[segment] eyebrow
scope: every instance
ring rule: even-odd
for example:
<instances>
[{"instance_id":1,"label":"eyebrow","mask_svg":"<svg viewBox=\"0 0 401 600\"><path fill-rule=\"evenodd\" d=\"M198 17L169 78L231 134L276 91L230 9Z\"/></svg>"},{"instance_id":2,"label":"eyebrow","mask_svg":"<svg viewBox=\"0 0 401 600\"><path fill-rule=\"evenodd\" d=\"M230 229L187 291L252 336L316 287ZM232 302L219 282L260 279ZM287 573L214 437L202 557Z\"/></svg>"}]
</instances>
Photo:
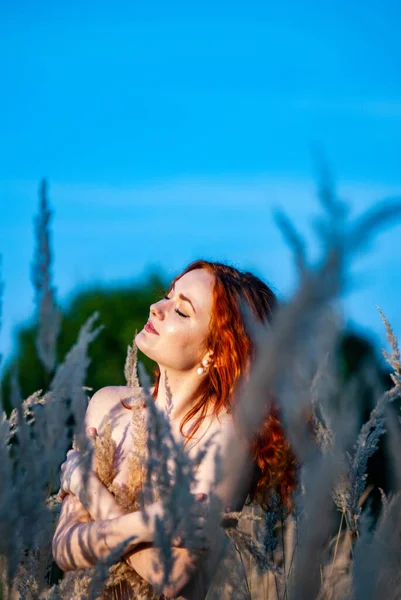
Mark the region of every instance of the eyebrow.
<instances>
[{"instance_id":1,"label":"eyebrow","mask_svg":"<svg viewBox=\"0 0 401 600\"><path fill-rule=\"evenodd\" d=\"M178 295L181 300L188 302L191 306L195 314L196 312L196 311L192 302L188 297L181 293L178 294ZM173 285L171 288L171 290L174 290L175 286Z\"/></svg>"},{"instance_id":2,"label":"eyebrow","mask_svg":"<svg viewBox=\"0 0 401 600\"><path fill-rule=\"evenodd\" d=\"M194 312L196 313L196 311L190 299L181 293L179 294L179 298L180 298L185 301L189 303L191 306Z\"/></svg>"}]
</instances>

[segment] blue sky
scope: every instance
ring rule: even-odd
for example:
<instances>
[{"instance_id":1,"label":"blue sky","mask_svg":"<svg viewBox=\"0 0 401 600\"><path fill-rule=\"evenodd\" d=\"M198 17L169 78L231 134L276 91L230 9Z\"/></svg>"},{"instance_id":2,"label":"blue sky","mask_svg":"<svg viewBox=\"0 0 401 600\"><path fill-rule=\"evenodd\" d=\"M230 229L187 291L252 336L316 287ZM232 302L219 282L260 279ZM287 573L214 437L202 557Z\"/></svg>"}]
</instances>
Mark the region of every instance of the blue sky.
<instances>
[{"instance_id":1,"label":"blue sky","mask_svg":"<svg viewBox=\"0 0 401 600\"><path fill-rule=\"evenodd\" d=\"M341 195L349 199L354 215L382 197L401 195L401 4L395 0L384 2L281 2L146 2L84 3L73 0L66 4L43 1L0 4L0 68L3 91L0 95L0 201L1 205L0 242L5 284L3 324L0 341L3 354L11 352L13 327L33 313L33 295L28 272L33 249L32 218L36 211L38 182L44 174L49 180L54 219L55 279L62 302L79 286L96 281L115 283L139 277L151 266L158 266L170 276L199 255L224 260L253 269L272 283L283 297L291 291L295 279L290 254L272 219L272 209L280 205L294 220L317 250L310 233L310 220L319 213L312 148L322 147L332 167ZM345 299L345 318L369 330L376 342L385 339L374 304L380 304L401 336L401 316L398 309L401 292L401 225L382 233L355 266L355 290Z\"/></svg>"}]
</instances>

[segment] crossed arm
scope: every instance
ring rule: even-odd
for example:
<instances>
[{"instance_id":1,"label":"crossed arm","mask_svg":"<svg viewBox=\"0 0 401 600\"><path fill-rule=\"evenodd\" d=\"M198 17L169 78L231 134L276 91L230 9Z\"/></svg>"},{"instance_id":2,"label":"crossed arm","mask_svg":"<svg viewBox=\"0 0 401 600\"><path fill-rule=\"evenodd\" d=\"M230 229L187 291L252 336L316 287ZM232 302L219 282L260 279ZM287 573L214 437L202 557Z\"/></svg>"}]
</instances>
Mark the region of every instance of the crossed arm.
<instances>
[{"instance_id":1,"label":"crossed arm","mask_svg":"<svg viewBox=\"0 0 401 600\"><path fill-rule=\"evenodd\" d=\"M78 492L79 487L64 498L61 512L52 545L54 559L62 570L66 571L92 567L101 558L106 556L131 536L133 538L127 544L124 559L142 578L151 583L160 582L162 571L158 551L153 546L156 515L161 519L163 515L161 503L155 503L148 507L149 522L145 524L140 512L124 514L113 496L101 482L95 473L91 471L87 484L85 498ZM170 580L176 584L162 591L166 596L174 596L190 580L199 556L185 548L172 547L171 551L175 560ZM96 393L89 404L86 417L86 426L98 428L100 424L99 414L107 414L113 407L112 390L106 388Z\"/></svg>"},{"instance_id":2,"label":"crossed arm","mask_svg":"<svg viewBox=\"0 0 401 600\"><path fill-rule=\"evenodd\" d=\"M91 473L89 477L86 499L90 498L91 504L84 506L76 496L70 494L64 499L61 513L53 541L53 555L60 568L65 571L91 567L101 558L106 556L130 536L133 538L127 544L124 557L128 564L144 579L150 583L159 583L163 572L157 550L152 546L154 527L156 515L163 518L161 503L155 503L149 507L150 519L146 525L140 512L123 514L114 497L100 481L95 473ZM215 548L208 548L208 556L203 556L201 560L199 555L185 548L172 547L171 551L175 559L172 573L170 579L171 585L165 586L163 593L167 596L175 596L180 593L187 598L205 597L199 594L199 588L207 589L207 582L203 576L202 565L215 560L219 551L217 543ZM103 404L111 400L105 397L105 390L100 390L92 399L88 408L86 420L86 427L99 427L99 423L93 417L94 410L98 409L104 415L111 409ZM197 491L207 491L210 485L213 457L205 458L199 469ZM244 498L230 492L231 484L221 495L225 503L240 510L243 504ZM99 409L99 402L104 405Z\"/></svg>"},{"instance_id":3,"label":"crossed arm","mask_svg":"<svg viewBox=\"0 0 401 600\"><path fill-rule=\"evenodd\" d=\"M93 521L90 514L77 497L72 494L68 494L63 501L62 510L53 540L53 556L60 568L65 571L92 567L100 558L105 557L127 539L131 535L135 538L128 542L126 547L125 560L141 577L150 583L159 583L163 569L155 570L154 563L161 567L158 552L151 546L155 515L161 515L161 506L157 502L149 508L150 521L146 526L143 520L140 511L117 516L120 510L116 502L114 507L109 501L112 518L105 518ZM165 586L163 593L168 596L175 596L190 579L195 566L195 559L186 548L172 548L173 555L176 559L170 578L172 584ZM102 507L103 513L106 509L101 500L103 497L107 505L109 492L98 479L99 486L103 486L103 490L98 495L96 504ZM96 475L90 477L91 485L97 486Z\"/></svg>"},{"instance_id":4,"label":"crossed arm","mask_svg":"<svg viewBox=\"0 0 401 600\"><path fill-rule=\"evenodd\" d=\"M141 543L149 540L149 534L148 529L141 519L140 513L133 513L108 519L93 521L89 513L77 497L72 494L68 494L63 501L62 509L52 544L53 555L60 568L65 571L91 567L101 558L106 556L126 540L129 536L128 532L135 532L134 539L127 542L126 552L130 552L133 548Z\"/></svg>"}]
</instances>

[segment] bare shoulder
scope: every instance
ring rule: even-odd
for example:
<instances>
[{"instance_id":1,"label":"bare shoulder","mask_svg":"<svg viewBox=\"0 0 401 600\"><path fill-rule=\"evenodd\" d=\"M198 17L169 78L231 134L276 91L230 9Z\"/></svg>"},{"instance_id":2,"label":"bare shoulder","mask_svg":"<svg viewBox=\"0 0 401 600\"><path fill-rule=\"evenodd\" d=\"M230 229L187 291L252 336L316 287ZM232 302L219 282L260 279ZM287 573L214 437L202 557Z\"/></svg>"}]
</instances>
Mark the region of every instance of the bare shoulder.
<instances>
[{"instance_id":1,"label":"bare shoulder","mask_svg":"<svg viewBox=\"0 0 401 600\"><path fill-rule=\"evenodd\" d=\"M89 403L89 406L97 407L100 406L110 406L116 403L125 398L131 394L131 388L127 386L106 386L97 391L92 397Z\"/></svg>"},{"instance_id":2,"label":"bare shoulder","mask_svg":"<svg viewBox=\"0 0 401 600\"><path fill-rule=\"evenodd\" d=\"M130 395L130 388L127 386L107 386L97 391L90 399L86 414L85 421L86 427L95 427L97 430L104 420L109 416L111 417L122 409L121 399L122 400Z\"/></svg>"}]
</instances>

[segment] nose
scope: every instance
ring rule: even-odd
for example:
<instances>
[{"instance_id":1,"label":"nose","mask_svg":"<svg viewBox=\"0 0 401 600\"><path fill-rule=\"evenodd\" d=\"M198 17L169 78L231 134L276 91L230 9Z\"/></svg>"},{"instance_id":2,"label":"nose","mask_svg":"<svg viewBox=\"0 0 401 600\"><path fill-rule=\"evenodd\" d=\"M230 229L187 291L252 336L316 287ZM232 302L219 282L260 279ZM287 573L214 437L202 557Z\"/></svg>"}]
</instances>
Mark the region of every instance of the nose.
<instances>
[{"instance_id":1,"label":"nose","mask_svg":"<svg viewBox=\"0 0 401 600\"><path fill-rule=\"evenodd\" d=\"M161 304L161 302L159 302L152 304L150 307L150 314L155 317L161 320L164 318L164 313Z\"/></svg>"}]
</instances>

